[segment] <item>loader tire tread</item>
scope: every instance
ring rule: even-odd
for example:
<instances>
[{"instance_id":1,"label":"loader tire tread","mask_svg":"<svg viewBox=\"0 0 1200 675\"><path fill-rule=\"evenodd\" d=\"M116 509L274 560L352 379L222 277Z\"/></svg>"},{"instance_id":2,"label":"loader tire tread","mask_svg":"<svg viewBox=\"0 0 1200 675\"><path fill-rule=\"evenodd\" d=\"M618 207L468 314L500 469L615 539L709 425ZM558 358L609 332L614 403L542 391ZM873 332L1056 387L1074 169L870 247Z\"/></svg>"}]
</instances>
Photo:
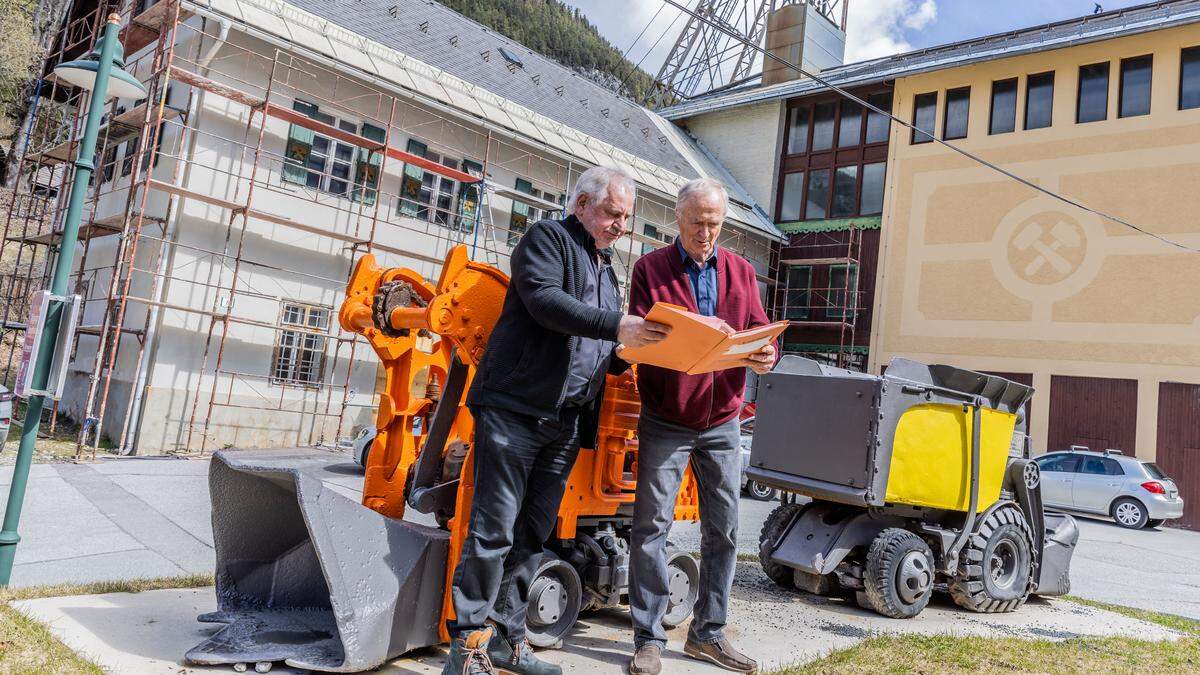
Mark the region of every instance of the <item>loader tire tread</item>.
<instances>
[{"instance_id":1,"label":"loader tire tread","mask_svg":"<svg viewBox=\"0 0 1200 675\"><path fill-rule=\"evenodd\" d=\"M1017 531L1032 559L1033 551L1033 539L1031 529L1022 512L1014 505L1006 505L994 511L978 524L976 532L969 537L967 545L961 553L959 570L947 589L953 601L962 608L981 613L1006 613L1016 611L1026 602L1032 589L1033 565L1029 568L1023 591L1018 598L997 598L990 593L984 578L989 568L986 560L988 544L997 533Z\"/></svg>"},{"instance_id":2,"label":"loader tire tread","mask_svg":"<svg viewBox=\"0 0 1200 675\"><path fill-rule=\"evenodd\" d=\"M771 556L775 544L796 515L802 511L806 505L792 504L781 504L774 509L765 520L760 532L759 560L764 573L775 583L781 587L790 589L795 588L793 569L785 565L772 561Z\"/></svg>"}]
</instances>

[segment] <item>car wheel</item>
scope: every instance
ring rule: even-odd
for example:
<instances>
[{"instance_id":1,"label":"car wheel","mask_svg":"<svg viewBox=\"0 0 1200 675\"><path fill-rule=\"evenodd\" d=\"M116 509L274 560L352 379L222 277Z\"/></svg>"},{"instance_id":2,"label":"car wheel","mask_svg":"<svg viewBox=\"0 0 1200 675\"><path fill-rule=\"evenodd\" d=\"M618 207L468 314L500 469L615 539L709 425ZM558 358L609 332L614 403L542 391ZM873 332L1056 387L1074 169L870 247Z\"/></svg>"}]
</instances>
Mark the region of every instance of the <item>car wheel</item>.
<instances>
[{"instance_id":1,"label":"car wheel","mask_svg":"<svg viewBox=\"0 0 1200 675\"><path fill-rule=\"evenodd\" d=\"M747 484L746 489L748 495L752 498L761 501L772 501L778 497L778 490L772 487L764 485L751 479Z\"/></svg>"},{"instance_id":2,"label":"car wheel","mask_svg":"<svg viewBox=\"0 0 1200 675\"><path fill-rule=\"evenodd\" d=\"M1149 519L1146 524L1146 528L1157 528L1161 526L1165 521L1164 519Z\"/></svg>"},{"instance_id":3,"label":"car wheel","mask_svg":"<svg viewBox=\"0 0 1200 675\"><path fill-rule=\"evenodd\" d=\"M1144 505L1139 501L1133 498L1121 498L1114 502L1109 513L1119 526L1129 529L1140 529L1146 526L1149 519L1149 515Z\"/></svg>"}]
</instances>

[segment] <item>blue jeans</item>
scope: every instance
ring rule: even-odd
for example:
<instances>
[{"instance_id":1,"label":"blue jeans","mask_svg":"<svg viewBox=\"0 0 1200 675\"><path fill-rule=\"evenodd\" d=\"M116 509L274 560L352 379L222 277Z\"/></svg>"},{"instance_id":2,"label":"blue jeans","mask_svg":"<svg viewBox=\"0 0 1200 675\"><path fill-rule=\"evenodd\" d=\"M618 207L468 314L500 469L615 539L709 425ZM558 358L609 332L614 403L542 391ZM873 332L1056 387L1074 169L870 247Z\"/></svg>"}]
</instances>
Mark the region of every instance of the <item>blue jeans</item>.
<instances>
[{"instance_id":1,"label":"blue jeans","mask_svg":"<svg viewBox=\"0 0 1200 675\"><path fill-rule=\"evenodd\" d=\"M568 477L578 454L578 409L564 409L559 419L541 419L487 406L476 406L472 410L476 418L474 461L475 488L467 535L453 581L451 596L456 616L446 627L453 638L481 629L488 618L495 622L508 640L515 643L524 639L530 585L541 561L545 543L552 533Z\"/></svg>"},{"instance_id":2,"label":"blue jeans","mask_svg":"<svg viewBox=\"0 0 1200 675\"><path fill-rule=\"evenodd\" d=\"M635 631L634 640L636 648L651 641L666 645L666 633L661 621L668 608L669 598L666 544L683 475L690 460L697 483L701 517L701 554L699 589L689 633L689 640L704 643L721 641L726 622L728 601L735 570L741 466L740 434L737 418L705 430L695 430L658 419L643 410L639 423L639 437L636 498L631 538L632 555L630 576L629 603Z\"/></svg>"}]
</instances>

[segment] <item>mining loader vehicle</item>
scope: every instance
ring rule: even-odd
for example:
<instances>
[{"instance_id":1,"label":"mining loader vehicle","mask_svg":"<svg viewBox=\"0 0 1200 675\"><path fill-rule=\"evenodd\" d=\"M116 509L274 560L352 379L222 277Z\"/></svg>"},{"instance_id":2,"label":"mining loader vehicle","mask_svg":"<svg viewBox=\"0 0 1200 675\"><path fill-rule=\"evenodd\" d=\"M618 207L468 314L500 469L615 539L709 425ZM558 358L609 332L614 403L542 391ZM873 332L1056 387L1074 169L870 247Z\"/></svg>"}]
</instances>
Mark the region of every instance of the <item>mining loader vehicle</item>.
<instances>
[{"instance_id":1,"label":"mining loader vehicle","mask_svg":"<svg viewBox=\"0 0 1200 675\"><path fill-rule=\"evenodd\" d=\"M1034 390L1005 378L943 365L930 365L894 358L881 377L842 369L795 356L784 356L772 372L759 378L756 423L747 478L783 491L782 503L766 519L759 538L762 570L777 584L823 595L851 594L863 607L893 618L911 618L922 611L935 591L945 591L960 606L978 612L1016 611L1030 595L1062 595L1069 591L1069 565L1079 532L1071 516L1043 512L1038 465L1032 460L1024 409Z\"/></svg>"},{"instance_id":2,"label":"mining loader vehicle","mask_svg":"<svg viewBox=\"0 0 1200 675\"><path fill-rule=\"evenodd\" d=\"M473 419L463 400L502 308L508 277L493 266L469 260L465 245L450 251L435 285L410 268L380 268L370 254L358 260L338 316L342 328L363 335L380 359L385 376L376 418L377 432L368 456L360 502L346 495L347 456L315 448L219 451L210 467L218 611L200 616L199 621L224 625L209 638L185 656L196 664L229 664L242 671L251 663L262 673L278 662L313 671L354 672L371 669L406 652L447 642L446 620L454 615L449 591L472 509L489 507L473 503ZM571 628L582 611L620 605L626 592L637 455L636 432L640 401L633 376L608 376L596 448L582 448L570 475L553 534L530 590L528 637L535 646L554 646ZM689 553L671 549L669 560L671 597L665 623L673 627L689 618L697 594L698 563ZM697 520L699 513L694 477L687 471L675 507L676 520ZM418 524L404 518L410 512L432 515L438 526Z\"/></svg>"}]
</instances>

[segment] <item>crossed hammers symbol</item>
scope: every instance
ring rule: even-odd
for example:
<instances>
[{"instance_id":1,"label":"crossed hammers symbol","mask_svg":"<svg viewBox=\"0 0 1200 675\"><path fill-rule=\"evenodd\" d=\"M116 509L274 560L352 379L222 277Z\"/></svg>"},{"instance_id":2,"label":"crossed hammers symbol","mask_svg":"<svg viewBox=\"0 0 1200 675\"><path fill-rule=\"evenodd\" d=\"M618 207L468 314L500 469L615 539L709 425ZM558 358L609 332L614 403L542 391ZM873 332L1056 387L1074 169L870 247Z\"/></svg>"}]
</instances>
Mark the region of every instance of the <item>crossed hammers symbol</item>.
<instances>
[{"instance_id":1,"label":"crossed hammers symbol","mask_svg":"<svg viewBox=\"0 0 1200 675\"><path fill-rule=\"evenodd\" d=\"M1043 241L1044 228L1036 223L1029 224L1014 238L1014 245L1021 251L1032 249L1039 254L1024 269L1025 276L1031 276L1036 273L1048 262L1060 274L1070 274L1073 264L1058 252L1061 247L1075 248L1081 245L1080 232L1066 221L1060 221L1048 231L1052 241L1048 244Z\"/></svg>"}]
</instances>

